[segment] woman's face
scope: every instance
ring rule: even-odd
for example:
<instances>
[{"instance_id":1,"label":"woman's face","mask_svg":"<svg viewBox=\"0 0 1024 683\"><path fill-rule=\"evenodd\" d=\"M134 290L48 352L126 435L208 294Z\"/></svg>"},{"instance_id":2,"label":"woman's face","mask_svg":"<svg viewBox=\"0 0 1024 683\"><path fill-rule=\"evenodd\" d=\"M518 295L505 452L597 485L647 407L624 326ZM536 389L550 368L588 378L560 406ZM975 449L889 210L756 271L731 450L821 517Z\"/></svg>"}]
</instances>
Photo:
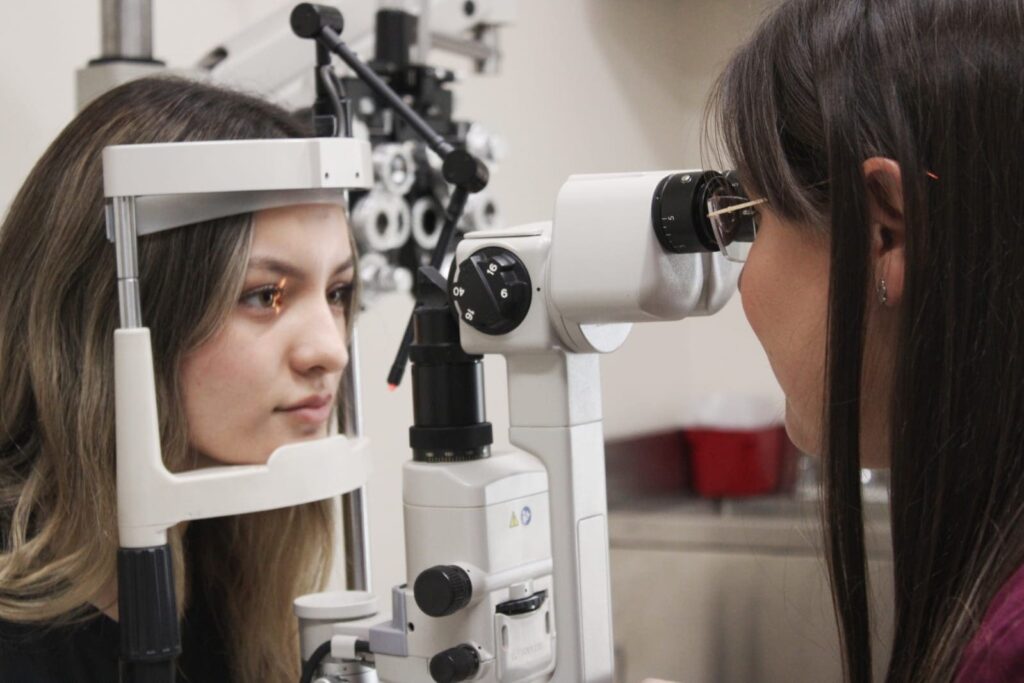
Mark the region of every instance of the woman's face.
<instances>
[{"instance_id":1,"label":"woman's face","mask_svg":"<svg viewBox=\"0 0 1024 683\"><path fill-rule=\"evenodd\" d=\"M765 204L759 208L758 232L741 275L739 287L746 316L765 351L774 373L786 397L785 423L788 435L795 445L806 453L819 454L823 452L823 420L830 263L830 241L825 231L809 226L793 224L781 219ZM863 367L861 382L863 400L860 411L860 462L863 467L886 467L889 463L887 396L891 393L895 336L894 318L884 313L867 292L868 299Z\"/></svg>"},{"instance_id":2,"label":"woman's face","mask_svg":"<svg viewBox=\"0 0 1024 683\"><path fill-rule=\"evenodd\" d=\"M336 205L312 204L266 210L255 213L251 249L242 294L220 331L185 357L182 369L182 384L191 445L203 456L227 464L264 463L274 450L287 443L325 437L341 377L348 362L346 308L354 279L353 255L343 209Z\"/></svg>"},{"instance_id":3,"label":"woman's face","mask_svg":"<svg viewBox=\"0 0 1024 683\"><path fill-rule=\"evenodd\" d=\"M763 347L776 377L786 397L786 428L792 442L805 453L821 453L823 403L830 261L829 242L823 231L784 222L766 205L760 205L757 237L752 246L740 277L739 288L746 317Z\"/></svg>"}]
</instances>

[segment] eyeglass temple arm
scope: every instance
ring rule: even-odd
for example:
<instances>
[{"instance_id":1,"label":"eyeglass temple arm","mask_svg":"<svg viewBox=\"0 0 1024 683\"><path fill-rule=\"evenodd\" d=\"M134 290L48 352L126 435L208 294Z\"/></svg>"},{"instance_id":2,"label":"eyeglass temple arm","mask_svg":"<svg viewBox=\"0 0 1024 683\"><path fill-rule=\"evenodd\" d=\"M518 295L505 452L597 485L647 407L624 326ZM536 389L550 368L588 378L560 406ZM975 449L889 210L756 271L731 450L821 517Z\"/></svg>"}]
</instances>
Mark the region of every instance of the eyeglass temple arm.
<instances>
[{"instance_id":1,"label":"eyeglass temple arm","mask_svg":"<svg viewBox=\"0 0 1024 683\"><path fill-rule=\"evenodd\" d=\"M707 216L711 217L733 212L753 207L767 202L768 198L760 198L721 209L716 210L708 213Z\"/></svg>"}]
</instances>

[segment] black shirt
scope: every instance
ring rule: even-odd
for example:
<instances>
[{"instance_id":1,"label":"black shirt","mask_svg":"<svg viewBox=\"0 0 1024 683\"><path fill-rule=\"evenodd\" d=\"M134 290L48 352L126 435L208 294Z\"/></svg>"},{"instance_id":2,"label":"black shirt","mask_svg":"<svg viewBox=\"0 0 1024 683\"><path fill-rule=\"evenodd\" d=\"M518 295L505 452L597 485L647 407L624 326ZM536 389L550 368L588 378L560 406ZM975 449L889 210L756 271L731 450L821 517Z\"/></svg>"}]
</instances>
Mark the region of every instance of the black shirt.
<instances>
[{"instance_id":1,"label":"black shirt","mask_svg":"<svg viewBox=\"0 0 1024 683\"><path fill-rule=\"evenodd\" d=\"M118 681L119 657L119 624L98 610L92 610L88 622L69 626L15 623L0 620L0 681L8 683L114 683ZM186 613L181 626L182 654L178 659L177 682L182 683L228 683L231 679L219 629L206 600L199 594Z\"/></svg>"}]
</instances>

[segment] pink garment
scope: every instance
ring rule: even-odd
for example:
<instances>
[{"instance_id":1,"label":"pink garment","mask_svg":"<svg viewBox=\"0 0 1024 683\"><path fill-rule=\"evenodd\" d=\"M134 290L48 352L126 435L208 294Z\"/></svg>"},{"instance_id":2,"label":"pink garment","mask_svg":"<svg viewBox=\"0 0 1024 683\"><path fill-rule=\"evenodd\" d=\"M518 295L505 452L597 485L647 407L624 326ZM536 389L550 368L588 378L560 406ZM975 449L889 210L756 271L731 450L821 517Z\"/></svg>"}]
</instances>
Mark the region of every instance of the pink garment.
<instances>
[{"instance_id":1,"label":"pink garment","mask_svg":"<svg viewBox=\"0 0 1024 683\"><path fill-rule=\"evenodd\" d=\"M965 649L958 668L956 683L1014 683L1024 681L1024 567L1020 567L1011 577L993 599L976 634Z\"/></svg>"}]
</instances>

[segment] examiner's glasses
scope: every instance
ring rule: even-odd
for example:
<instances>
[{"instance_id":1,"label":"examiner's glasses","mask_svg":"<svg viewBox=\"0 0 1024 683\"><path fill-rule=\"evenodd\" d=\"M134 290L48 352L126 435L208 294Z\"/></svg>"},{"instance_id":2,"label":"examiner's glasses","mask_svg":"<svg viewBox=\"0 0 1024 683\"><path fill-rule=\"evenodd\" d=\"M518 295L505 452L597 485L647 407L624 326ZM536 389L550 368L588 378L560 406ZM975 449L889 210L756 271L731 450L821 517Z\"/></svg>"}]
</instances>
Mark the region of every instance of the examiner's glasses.
<instances>
[{"instance_id":1,"label":"examiner's glasses","mask_svg":"<svg viewBox=\"0 0 1024 683\"><path fill-rule=\"evenodd\" d=\"M740 262L745 261L758 231L758 213L755 207L769 202L767 197L752 200L744 194L733 172L713 178L707 190L707 217L720 251L729 261ZM810 185L806 189L818 188L831 182L827 179ZM924 173L931 181L938 181L940 176L929 170Z\"/></svg>"},{"instance_id":2,"label":"examiner's glasses","mask_svg":"<svg viewBox=\"0 0 1024 683\"><path fill-rule=\"evenodd\" d=\"M768 198L752 199L742 195L737 183L731 182L724 177L714 179L714 184L709 190L707 202L708 211L707 216L720 251L728 260L741 263L745 261L758 231L756 207L767 202Z\"/></svg>"}]
</instances>

